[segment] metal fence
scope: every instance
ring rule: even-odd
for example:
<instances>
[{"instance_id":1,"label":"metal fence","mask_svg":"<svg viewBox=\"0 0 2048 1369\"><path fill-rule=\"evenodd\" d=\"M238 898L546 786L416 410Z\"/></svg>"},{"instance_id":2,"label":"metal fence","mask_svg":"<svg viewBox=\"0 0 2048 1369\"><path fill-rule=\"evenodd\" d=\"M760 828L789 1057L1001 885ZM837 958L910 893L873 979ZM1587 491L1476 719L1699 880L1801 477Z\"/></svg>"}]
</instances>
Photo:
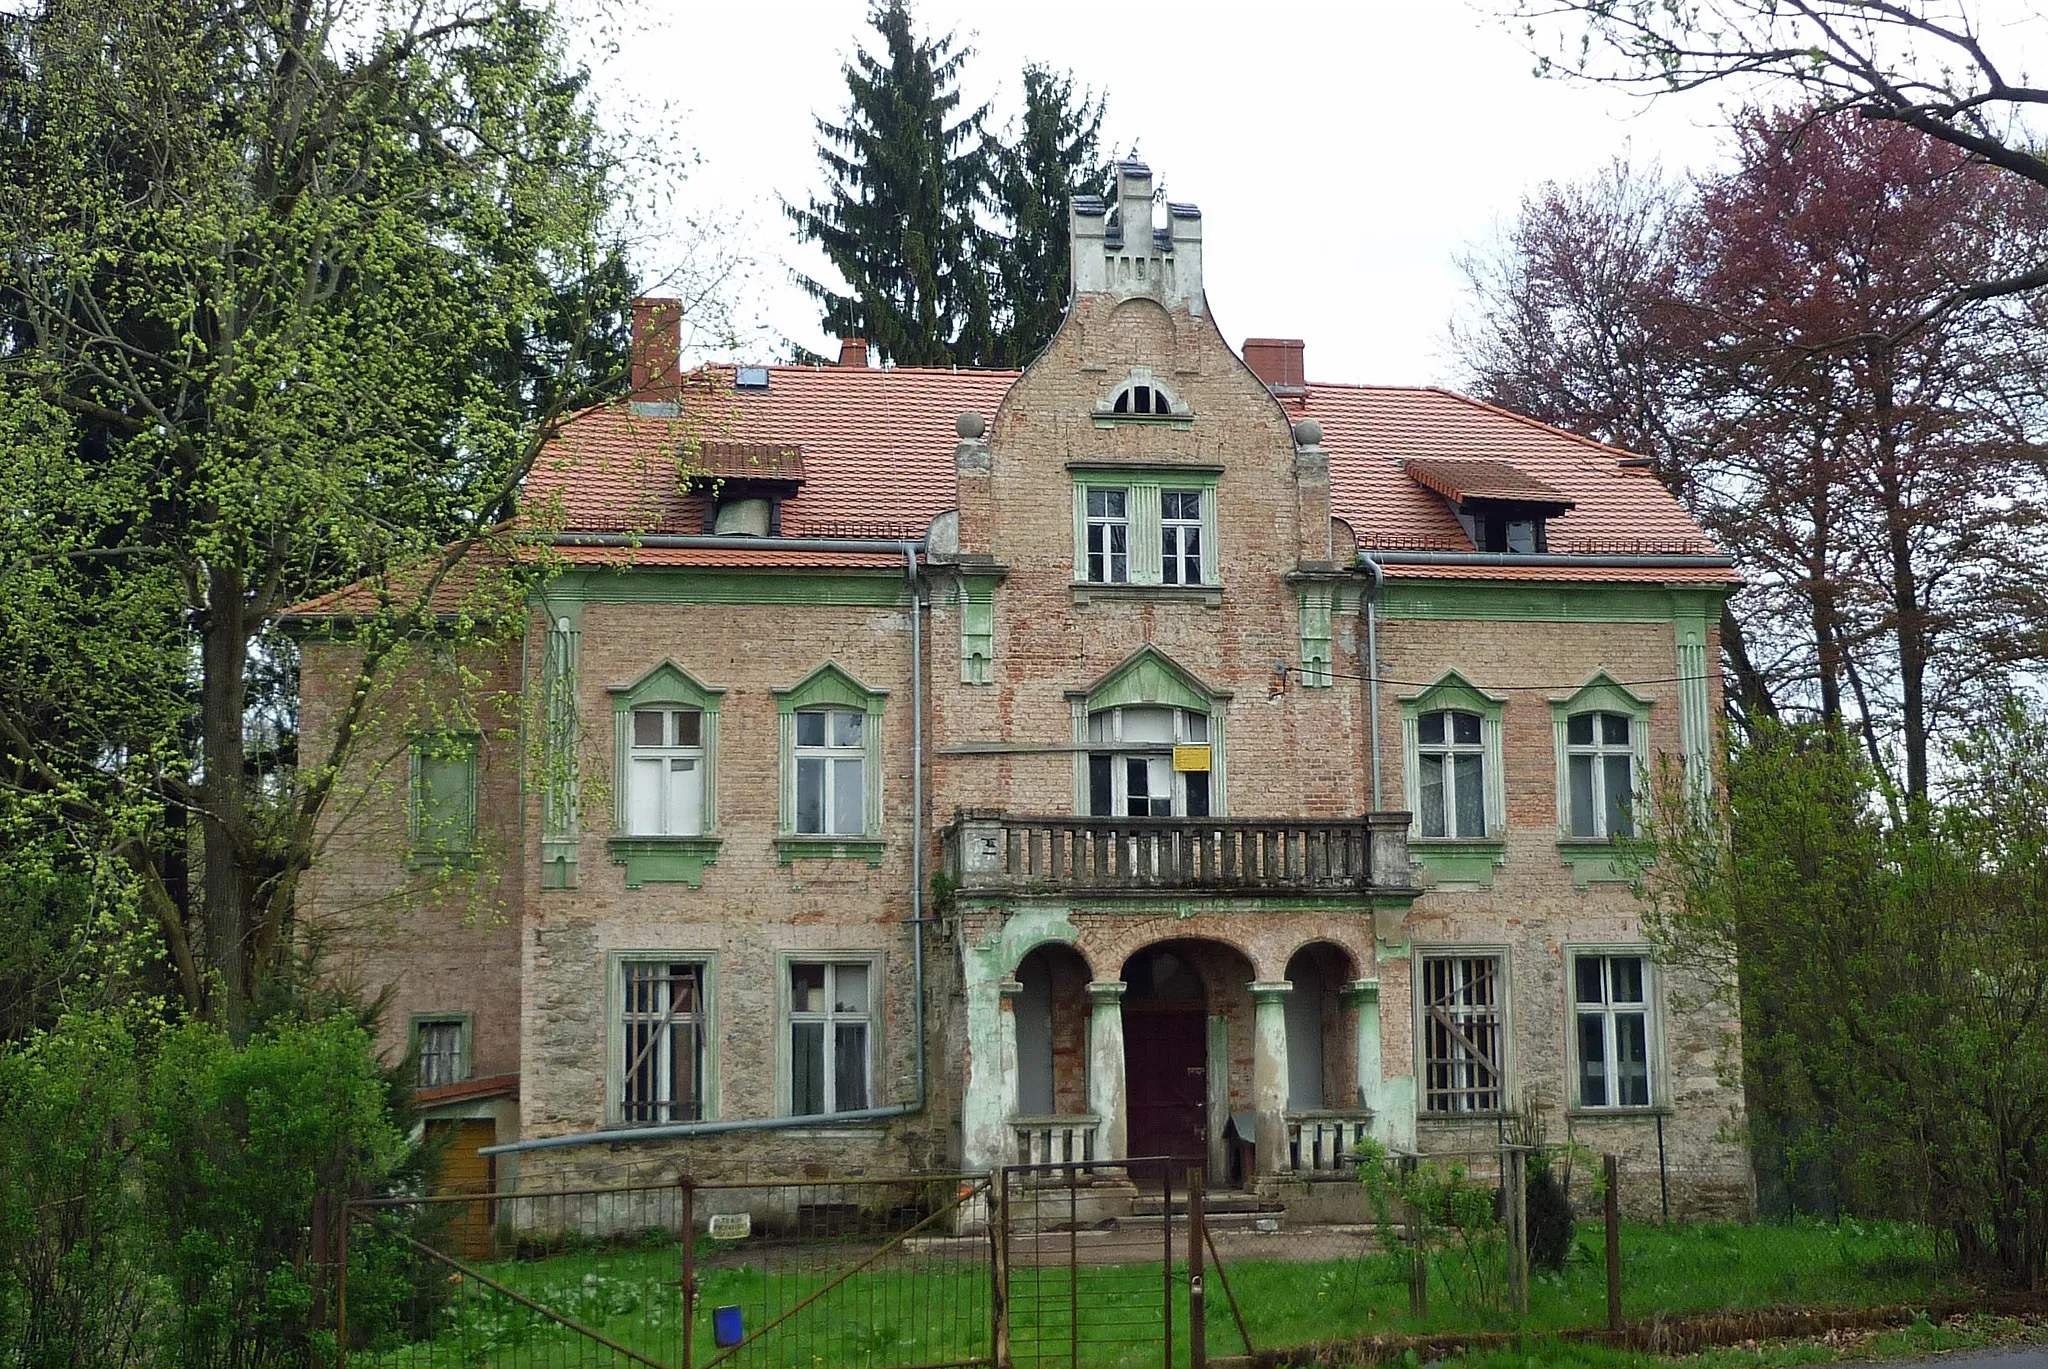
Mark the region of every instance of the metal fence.
<instances>
[{"instance_id":1,"label":"metal fence","mask_svg":"<svg viewBox=\"0 0 2048 1369\"><path fill-rule=\"evenodd\" d=\"M342 1364L395 1369L566 1369L592 1366L905 1369L950 1366L1176 1369L1244 1355L1271 1364L1396 1354L1434 1336L1588 1335L1675 1350L1752 1335L1907 1320L1914 1311L1965 1310L1984 1296L1961 1279L1952 1253L1927 1228L1894 1221L1678 1223L1620 1218L1618 1166L1575 1164L1559 1205L1523 1195L1559 1178L1567 1157L1509 1147L1471 1157L1411 1159L1395 1184L1380 1184L1379 1221L1298 1221L1267 1193L1206 1193L1200 1171L1148 1160L1019 1165L989 1173L843 1178L801 1183L636 1182L619 1186L348 1202L316 1220L315 1261L331 1272L318 1313Z\"/></svg>"}]
</instances>

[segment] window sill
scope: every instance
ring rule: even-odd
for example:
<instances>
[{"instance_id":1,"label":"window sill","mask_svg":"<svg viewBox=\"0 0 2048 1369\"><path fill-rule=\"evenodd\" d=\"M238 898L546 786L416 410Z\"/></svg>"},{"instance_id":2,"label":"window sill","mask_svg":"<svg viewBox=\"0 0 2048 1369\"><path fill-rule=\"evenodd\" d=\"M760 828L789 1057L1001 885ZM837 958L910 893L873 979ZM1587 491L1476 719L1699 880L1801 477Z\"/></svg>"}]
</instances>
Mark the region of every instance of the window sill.
<instances>
[{"instance_id":1,"label":"window sill","mask_svg":"<svg viewBox=\"0 0 2048 1369\"><path fill-rule=\"evenodd\" d=\"M1562 865L1571 872L1574 887L1583 890L1593 883L1612 883L1633 884L1638 876L1626 851L1609 838L1560 838L1557 843Z\"/></svg>"},{"instance_id":2,"label":"window sill","mask_svg":"<svg viewBox=\"0 0 2048 1369\"><path fill-rule=\"evenodd\" d=\"M459 873L473 871L478 863L476 853L471 851L411 850L406 855L406 867L408 874L434 873L445 870Z\"/></svg>"},{"instance_id":3,"label":"window sill","mask_svg":"<svg viewBox=\"0 0 2048 1369\"><path fill-rule=\"evenodd\" d=\"M1495 870L1505 864L1506 844L1505 839L1425 838L1411 836L1408 844L1411 863L1428 873L1432 888L1490 890L1493 886Z\"/></svg>"},{"instance_id":4,"label":"window sill","mask_svg":"<svg viewBox=\"0 0 2048 1369\"><path fill-rule=\"evenodd\" d=\"M886 842L879 838L797 835L782 835L774 840L779 864L788 865L798 859L828 859L865 860L870 867L880 867Z\"/></svg>"},{"instance_id":5,"label":"window sill","mask_svg":"<svg viewBox=\"0 0 2048 1369\"><path fill-rule=\"evenodd\" d=\"M1125 424L1162 426L1182 430L1190 429L1192 424L1192 414L1148 414L1104 412L1097 411L1092 415L1095 426L1099 428L1112 428Z\"/></svg>"},{"instance_id":6,"label":"window sill","mask_svg":"<svg viewBox=\"0 0 2048 1369\"><path fill-rule=\"evenodd\" d=\"M1487 1111L1457 1112L1419 1112L1416 1118L1418 1125L1447 1126L1462 1124L1498 1124L1501 1120L1510 1116L1508 1112L1500 1110Z\"/></svg>"},{"instance_id":7,"label":"window sill","mask_svg":"<svg viewBox=\"0 0 2048 1369\"><path fill-rule=\"evenodd\" d=\"M649 883L680 883L692 888L702 888L704 868L715 863L722 841L718 837L633 835L608 837L607 846L613 863L626 869L626 888L633 889Z\"/></svg>"},{"instance_id":8,"label":"window sill","mask_svg":"<svg viewBox=\"0 0 2048 1369\"><path fill-rule=\"evenodd\" d=\"M1120 583L1106 583L1075 581L1070 584L1075 605L1087 604L1095 599L1118 601L1185 602L1198 603L1207 608L1216 609L1222 606L1222 589L1220 585L1199 586Z\"/></svg>"},{"instance_id":9,"label":"window sill","mask_svg":"<svg viewBox=\"0 0 2048 1369\"><path fill-rule=\"evenodd\" d=\"M1653 1120L1674 1115L1673 1109L1665 1105L1652 1105L1635 1107L1586 1107L1574 1106L1566 1109L1566 1116L1575 1121L1608 1121Z\"/></svg>"}]
</instances>

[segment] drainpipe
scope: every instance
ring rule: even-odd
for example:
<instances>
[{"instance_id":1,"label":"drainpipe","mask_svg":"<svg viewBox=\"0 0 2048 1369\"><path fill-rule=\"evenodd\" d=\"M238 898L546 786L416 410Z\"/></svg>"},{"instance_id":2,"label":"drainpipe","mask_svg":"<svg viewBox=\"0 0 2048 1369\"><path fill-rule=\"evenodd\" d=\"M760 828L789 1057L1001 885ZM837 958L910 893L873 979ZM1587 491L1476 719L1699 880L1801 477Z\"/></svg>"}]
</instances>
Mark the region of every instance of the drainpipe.
<instances>
[{"instance_id":1,"label":"drainpipe","mask_svg":"<svg viewBox=\"0 0 2048 1369\"><path fill-rule=\"evenodd\" d=\"M923 790L924 718L923 714L922 599L916 559L925 542L854 539L775 538L742 536L566 534L550 539L557 545L582 546L876 552L904 555L911 603L913 734L913 822L911 916L909 923L913 935L914 1098L906 1103L812 1116L706 1121L561 1134L481 1148L480 1154L494 1155L600 1144L621 1144L746 1132L769 1132L893 1119L923 1113L927 1102L926 1021L922 925L922 883L924 827Z\"/></svg>"},{"instance_id":2,"label":"drainpipe","mask_svg":"<svg viewBox=\"0 0 2048 1369\"><path fill-rule=\"evenodd\" d=\"M927 1080L922 897L924 845L924 673L922 619L923 611L922 588L918 575L915 548L905 545L906 583L911 599L913 743L913 844L911 850L911 899L909 924L912 938L914 987L914 1094L917 1108L923 1108L927 1094Z\"/></svg>"},{"instance_id":3,"label":"drainpipe","mask_svg":"<svg viewBox=\"0 0 2048 1369\"><path fill-rule=\"evenodd\" d=\"M1373 791L1373 812L1384 811L1379 713L1377 639L1377 605L1384 589L1385 575L1380 565L1371 554L1360 551L1359 563L1369 576L1365 605L1367 660L1366 683L1371 750L1371 772Z\"/></svg>"}]
</instances>

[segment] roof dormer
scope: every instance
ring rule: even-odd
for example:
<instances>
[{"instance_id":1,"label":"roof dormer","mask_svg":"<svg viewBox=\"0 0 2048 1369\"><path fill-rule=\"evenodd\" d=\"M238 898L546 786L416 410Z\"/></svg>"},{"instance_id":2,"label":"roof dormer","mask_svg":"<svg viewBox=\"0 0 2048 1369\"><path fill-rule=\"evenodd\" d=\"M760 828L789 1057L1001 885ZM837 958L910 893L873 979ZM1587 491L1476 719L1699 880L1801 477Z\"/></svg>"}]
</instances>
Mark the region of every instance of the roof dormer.
<instances>
[{"instance_id":1,"label":"roof dormer","mask_svg":"<svg viewBox=\"0 0 2048 1369\"><path fill-rule=\"evenodd\" d=\"M1561 491L1504 461L1493 459L1447 458L1410 458L1405 464L1406 473L1416 482L1446 499L1476 551L1509 554L1536 554L1548 551L1547 521L1571 510L1576 504Z\"/></svg>"}]
</instances>

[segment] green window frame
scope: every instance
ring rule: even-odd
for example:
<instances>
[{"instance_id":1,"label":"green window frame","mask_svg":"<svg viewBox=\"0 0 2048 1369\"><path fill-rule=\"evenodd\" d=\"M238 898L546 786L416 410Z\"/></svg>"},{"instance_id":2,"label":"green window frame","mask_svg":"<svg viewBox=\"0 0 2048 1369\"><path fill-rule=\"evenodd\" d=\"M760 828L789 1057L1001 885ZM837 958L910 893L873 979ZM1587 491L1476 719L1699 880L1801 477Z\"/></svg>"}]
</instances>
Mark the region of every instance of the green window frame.
<instances>
[{"instance_id":1,"label":"green window frame","mask_svg":"<svg viewBox=\"0 0 2048 1369\"><path fill-rule=\"evenodd\" d=\"M408 1017L408 1055L415 1063L415 1078L418 1087L432 1087L461 1082L472 1077L474 1072L473 1035L473 1016L465 1012L414 1013ZM441 1065L447 1033L451 1027L454 1032L454 1065L450 1068ZM451 1077L429 1080L430 1072L436 1075L446 1073Z\"/></svg>"},{"instance_id":2,"label":"green window frame","mask_svg":"<svg viewBox=\"0 0 2048 1369\"><path fill-rule=\"evenodd\" d=\"M701 949L632 949L607 952L605 970L606 1071L604 1125L625 1128L676 1122L717 1120L721 1117L719 991L718 960L713 952ZM637 1069L642 1085L664 1071L673 1079L679 1050L695 1055L697 1098L662 1097L659 1088L629 1107L628 1072ZM664 1011L675 1007L673 980L677 968L695 972L698 1001L694 1010Z\"/></svg>"},{"instance_id":3,"label":"green window frame","mask_svg":"<svg viewBox=\"0 0 2048 1369\"><path fill-rule=\"evenodd\" d=\"M828 661L795 685L775 690L780 726L780 817L776 842L779 860L785 864L796 858L859 858L879 866L883 845L882 731L887 691L866 686L837 663ZM859 833L801 832L798 823L799 751L812 752L810 744L799 747L799 714L856 713L861 719L857 757L863 766L859 788L864 800ZM822 749L802 758L835 763L856 758L831 745L838 735L828 729L824 746L837 754L828 755ZM831 785L834 777L827 772L823 782Z\"/></svg>"},{"instance_id":4,"label":"green window frame","mask_svg":"<svg viewBox=\"0 0 2048 1369\"><path fill-rule=\"evenodd\" d=\"M1630 811L1640 813L1649 771L1649 725L1653 700L1633 693L1602 670L1567 697L1551 699L1554 731L1558 843L1563 864L1571 870L1576 888L1599 882L1633 882L1635 871L1616 849L1617 834L1605 831L1606 803L1586 821L1576 821L1574 769L1591 784L1579 785L1598 804L1608 780L1608 761L1616 750L1630 758L1632 774ZM1604 718L1626 718L1630 737L1622 747L1603 741ZM1574 719L1585 719L1580 739L1573 739ZM1596 829L1589 835L1576 830L1582 825ZM1590 797L1582 791L1576 798Z\"/></svg>"},{"instance_id":5,"label":"green window frame","mask_svg":"<svg viewBox=\"0 0 2048 1369\"><path fill-rule=\"evenodd\" d=\"M1505 861L1506 815L1503 736L1504 698L1486 693L1453 669L1421 692L1401 697L1404 791L1411 814L1410 857L1430 874L1434 887L1491 889L1494 871ZM1425 716L1445 712L1477 715L1479 722L1477 750L1481 766L1480 797L1483 834L1424 836L1421 721ZM1447 747L1456 750L1472 745L1447 732Z\"/></svg>"},{"instance_id":6,"label":"green window frame","mask_svg":"<svg viewBox=\"0 0 2048 1369\"><path fill-rule=\"evenodd\" d=\"M614 713L614 748L612 834L606 842L614 864L625 867L627 888L638 888L650 883L681 883L693 888L702 886L704 869L714 864L722 843L717 831L717 788L718 724L724 689L702 683L672 659L665 659L631 684L609 687ZM698 715L698 740L688 759L699 768L700 788L698 833L634 832L631 817L635 713L642 710L693 711Z\"/></svg>"},{"instance_id":7,"label":"green window frame","mask_svg":"<svg viewBox=\"0 0 2048 1369\"><path fill-rule=\"evenodd\" d=\"M783 950L777 963L777 1113L782 1116L827 1116L879 1106L883 1072L887 957L877 950ZM844 972L858 971L862 980L856 1006L849 1004ZM856 1090L850 1067L857 1055L862 1073ZM804 981L807 1001L798 1002L799 978Z\"/></svg>"},{"instance_id":8,"label":"green window frame","mask_svg":"<svg viewBox=\"0 0 2048 1369\"><path fill-rule=\"evenodd\" d=\"M1217 543L1217 475L1211 470L1178 471L1168 467L1139 468L1107 466L1073 471L1073 579L1075 584L1096 587L1126 585L1205 589L1221 587ZM1124 512L1118 521L1126 528L1126 576L1117 580L1105 564L1101 579L1090 576L1090 522L1102 523L1100 515L1091 519L1089 491L1122 491ZM1170 530L1183 548L1182 536L1198 537L1201 580L1191 582L1178 572L1169 580L1165 542ZM1198 520L1162 517L1168 496L1195 496L1200 503Z\"/></svg>"},{"instance_id":9,"label":"green window frame","mask_svg":"<svg viewBox=\"0 0 2048 1369\"><path fill-rule=\"evenodd\" d=\"M407 800L408 864L414 868L463 863L473 860L477 839L477 807L479 734L465 730L416 734L410 739Z\"/></svg>"}]
</instances>

